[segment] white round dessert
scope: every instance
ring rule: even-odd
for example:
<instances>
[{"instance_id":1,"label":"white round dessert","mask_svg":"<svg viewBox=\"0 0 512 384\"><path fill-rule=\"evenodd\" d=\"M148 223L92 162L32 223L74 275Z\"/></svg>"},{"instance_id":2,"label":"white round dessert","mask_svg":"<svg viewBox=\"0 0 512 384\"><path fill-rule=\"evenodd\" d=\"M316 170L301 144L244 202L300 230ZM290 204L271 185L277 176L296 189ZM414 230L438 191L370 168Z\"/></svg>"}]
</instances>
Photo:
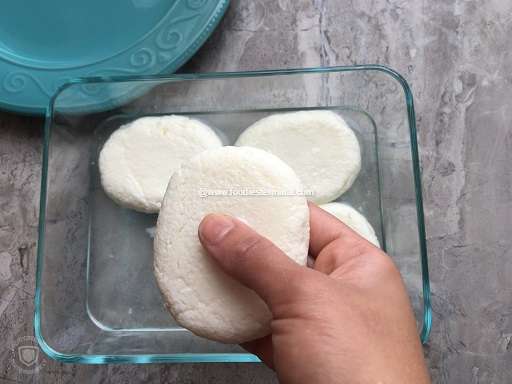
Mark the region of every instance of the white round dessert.
<instances>
[{"instance_id":1,"label":"white round dessert","mask_svg":"<svg viewBox=\"0 0 512 384\"><path fill-rule=\"evenodd\" d=\"M309 211L306 198L299 193L302 189L302 184L292 169L277 157L267 152L253 148L223 147L206 151L183 163L181 167L171 178L158 219L154 248L154 270L157 282L169 310L177 322L197 335L224 343L239 343L262 337L270 332L271 313L266 305L257 294L224 273L213 259L207 255L198 238L198 227L203 218L210 213L228 214L239 219L270 240L299 265L306 265L309 240Z\"/></svg>"},{"instance_id":2,"label":"white round dessert","mask_svg":"<svg viewBox=\"0 0 512 384\"><path fill-rule=\"evenodd\" d=\"M158 213L170 177L182 162L205 150L222 146L221 140L210 127L198 120L182 116L171 115L158 117L143 117L122 126L111 135L104 145L99 156L99 167L102 186L108 196L117 203L122 206L146 213Z\"/></svg>"},{"instance_id":3,"label":"white round dessert","mask_svg":"<svg viewBox=\"0 0 512 384\"><path fill-rule=\"evenodd\" d=\"M356 135L341 116L331 111L319 110L315 111L303 111L271 115L256 122L245 130L237 140L236 145L256 147L273 153L292 167L301 180L306 190L313 194L307 198L318 204L326 203L335 199L348 190L356 178L361 168L361 151Z\"/></svg>"}]
</instances>

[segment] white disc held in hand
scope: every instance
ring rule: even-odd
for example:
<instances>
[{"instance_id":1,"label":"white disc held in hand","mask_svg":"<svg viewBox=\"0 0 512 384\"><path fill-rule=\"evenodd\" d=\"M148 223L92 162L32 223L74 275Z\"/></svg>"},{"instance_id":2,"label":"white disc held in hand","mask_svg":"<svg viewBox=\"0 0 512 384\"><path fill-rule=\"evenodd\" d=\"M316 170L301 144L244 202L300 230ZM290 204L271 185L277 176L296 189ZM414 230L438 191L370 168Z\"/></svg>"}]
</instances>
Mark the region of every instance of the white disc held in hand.
<instances>
[{"instance_id":1,"label":"white disc held in hand","mask_svg":"<svg viewBox=\"0 0 512 384\"><path fill-rule=\"evenodd\" d=\"M270 332L271 315L266 305L257 294L224 273L213 259L207 255L198 238L198 228L202 219L209 213L221 213L236 217L273 242L291 258L301 265L305 265L308 251L309 237L309 212L306 199L302 194L302 184L291 168L273 154L254 148L224 147L203 152L184 164L171 178L158 219L154 248L155 257L154 262L155 276L168 308L178 323L200 336L227 343L239 343L265 336Z\"/></svg>"}]
</instances>

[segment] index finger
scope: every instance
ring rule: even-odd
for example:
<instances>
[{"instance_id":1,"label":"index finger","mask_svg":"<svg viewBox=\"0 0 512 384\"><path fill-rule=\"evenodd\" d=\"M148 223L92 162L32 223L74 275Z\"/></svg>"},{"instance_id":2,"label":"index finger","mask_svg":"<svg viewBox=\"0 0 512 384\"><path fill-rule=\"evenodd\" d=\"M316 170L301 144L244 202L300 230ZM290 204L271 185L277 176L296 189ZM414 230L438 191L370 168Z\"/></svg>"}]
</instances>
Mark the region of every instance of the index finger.
<instances>
[{"instance_id":1,"label":"index finger","mask_svg":"<svg viewBox=\"0 0 512 384\"><path fill-rule=\"evenodd\" d=\"M369 244L365 239L360 236L354 231L338 219L313 203L308 202L310 213L310 242L309 253L314 259L318 256L322 250L335 241L341 241L347 245L354 244L361 246L365 243Z\"/></svg>"}]
</instances>

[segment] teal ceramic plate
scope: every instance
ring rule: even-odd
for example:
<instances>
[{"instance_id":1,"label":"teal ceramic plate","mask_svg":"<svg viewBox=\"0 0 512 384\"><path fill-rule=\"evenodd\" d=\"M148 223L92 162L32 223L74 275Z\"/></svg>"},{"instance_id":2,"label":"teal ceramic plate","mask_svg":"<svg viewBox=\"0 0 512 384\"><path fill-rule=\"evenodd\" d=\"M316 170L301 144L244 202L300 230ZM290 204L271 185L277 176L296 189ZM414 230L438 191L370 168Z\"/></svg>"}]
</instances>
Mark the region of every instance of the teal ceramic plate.
<instances>
[{"instance_id":1,"label":"teal ceramic plate","mask_svg":"<svg viewBox=\"0 0 512 384\"><path fill-rule=\"evenodd\" d=\"M211 33L227 8L229 0L58 0L46 1L32 0L6 0L0 12L0 108L27 113L43 113L47 107L49 99L62 84L73 78L81 77L123 75L139 75L174 71L186 61L195 52ZM95 91L84 86L81 103L91 97L91 104L100 102Z\"/></svg>"}]
</instances>

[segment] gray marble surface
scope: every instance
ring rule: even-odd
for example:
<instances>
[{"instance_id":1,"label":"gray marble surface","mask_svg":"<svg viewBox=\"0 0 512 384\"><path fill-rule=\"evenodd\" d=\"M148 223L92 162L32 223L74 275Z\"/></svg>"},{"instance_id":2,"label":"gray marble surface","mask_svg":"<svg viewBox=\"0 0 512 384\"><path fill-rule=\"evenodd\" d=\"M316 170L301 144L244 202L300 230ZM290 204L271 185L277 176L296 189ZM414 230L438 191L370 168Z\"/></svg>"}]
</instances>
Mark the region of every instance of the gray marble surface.
<instances>
[{"instance_id":1,"label":"gray marble surface","mask_svg":"<svg viewBox=\"0 0 512 384\"><path fill-rule=\"evenodd\" d=\"M228 13L213 35L183 71L217 71L372 63L386 64L398 70L408 79L415 95L423 176L428 245L430 260L434 316L431 340L425 349L434 383L512 383L512 107L512 38L512 2L505 0L363 0L359 1L339 0L233 0ZM10 349L15 340L33 333L32 328L38 199L40 176L42 119L0 112L0 383L126 383L130 382L201 383L276 383L275 375L261 364L144 365L79 366L59 364L48 360L37 374L23 374L11 364Z\"/></svg>"}]
</instances>

